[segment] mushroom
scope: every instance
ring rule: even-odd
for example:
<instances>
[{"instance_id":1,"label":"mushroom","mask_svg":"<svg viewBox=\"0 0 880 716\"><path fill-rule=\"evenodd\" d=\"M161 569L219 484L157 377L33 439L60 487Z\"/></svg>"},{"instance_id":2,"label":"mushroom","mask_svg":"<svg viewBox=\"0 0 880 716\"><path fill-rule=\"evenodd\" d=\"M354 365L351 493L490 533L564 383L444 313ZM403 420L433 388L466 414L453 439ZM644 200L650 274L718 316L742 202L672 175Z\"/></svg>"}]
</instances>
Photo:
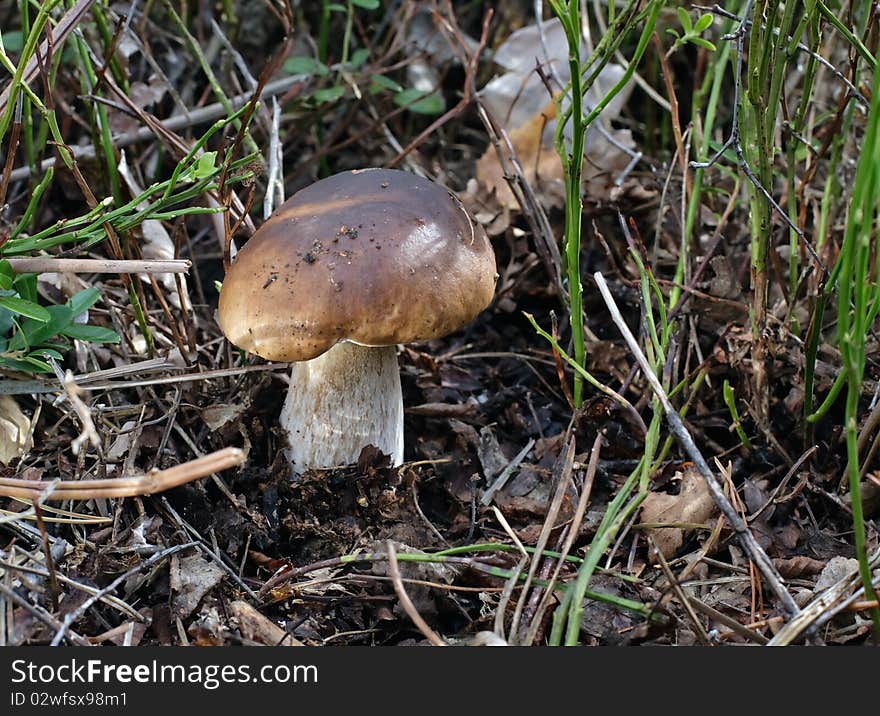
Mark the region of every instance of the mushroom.
<instances>
[{"instance_id":1,"label":"mushroom","mask_svg":"<svg viewBox=\"0 0 880 716\"><path fill-rule=\"evenodd\" d=\"M484 230L471 219L459 200L439 184L400 170L364 169L341 173L319 181L295 193L265 222L238 253L223 282L219 302L218 323L232 344L270 360L295 362L279 423L289 439L287 455L295 472L355 463L364 447L371 444L390 456L395 467L403 463L403 404L396 345L444 336L466 325L491 302L497 277L494 253Z\"/></svg>"}]
</instances>

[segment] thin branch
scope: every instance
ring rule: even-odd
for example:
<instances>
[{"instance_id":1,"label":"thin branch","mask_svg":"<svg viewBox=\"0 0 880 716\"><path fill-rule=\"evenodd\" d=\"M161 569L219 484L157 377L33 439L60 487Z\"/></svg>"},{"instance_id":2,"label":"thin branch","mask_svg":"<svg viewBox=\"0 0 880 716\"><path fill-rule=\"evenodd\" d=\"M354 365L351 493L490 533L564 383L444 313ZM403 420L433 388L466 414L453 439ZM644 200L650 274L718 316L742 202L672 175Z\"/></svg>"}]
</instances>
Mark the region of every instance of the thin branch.
<instances>
[{"instance_id":1,"label":"thin branch","mask_svg":"<svg viewBox=\"0 0 880 716\"><path fill-rule=\"evenodd\" d=\"M392 541L388 539L387 544L390 576L401 605L406 613L418 629L428 640L433 646L447 646L443 639L435 632L431 628L418 612L404 589L399 568L396 551Z\"/></svg>"},{"instance_id":2,"label":"thin branch","mask_svg":"<svg viewBox=\"0 0 880 716\"><path fill-rule=\"evenodd\" d=\"M240 448L228 447L205 456L164 470L155 470L141 476L122 478L69 481L59 481L52 493L42 499L60 501L139 496L155 494L243 463L246 456ZM0 478L0 496L34 500L39 497L46 484L29 480L13 478Z\"/></svg>"},{"instance_id":3,"label":"thin branch","mask_svg":"<svg viewBox=\"0 0 880 716\"><path fill-rule=\"evenodd\" d=\"M766 553L752 534L748 526L727 498L711 470L671 402L622 316L601 272L595 272L593 276L611 315L664 409L671 431L695 465L706 482L710 495L736 533L740 543L755 563L791 618L796 618L800 613L800 609L785 587L783 579Z\"/></svg>"},{"instance_id":4,"label":"thin branch","mask_svg":"<svg viewBox=\"0 0 880 716\"><path fill-rule=\"evenodd\" d=\"M7 259L15 273L86 273L129 274L141 273L152 274L187 273L193 264L187 259L155 260L126 260L63 258L48 256L41 257L15 258Z\"/></svg>"},{"instance_id":5,"label":"thin branch","mask_svg":"<svg viewBox=\"0 0 880 716\"><path fill-rule=\"evenodd\" d=\"M197 545L197 542L188 542L180 545L176 545L156 553L148 559L123 573L104 588L94 594L86 600L78 607L67 614L57 630L50 646L57 646L64 637L70 626L78 619L94 604L113 591L131 576L138 573L170 555Z\"/></svg>"}]
</instances>

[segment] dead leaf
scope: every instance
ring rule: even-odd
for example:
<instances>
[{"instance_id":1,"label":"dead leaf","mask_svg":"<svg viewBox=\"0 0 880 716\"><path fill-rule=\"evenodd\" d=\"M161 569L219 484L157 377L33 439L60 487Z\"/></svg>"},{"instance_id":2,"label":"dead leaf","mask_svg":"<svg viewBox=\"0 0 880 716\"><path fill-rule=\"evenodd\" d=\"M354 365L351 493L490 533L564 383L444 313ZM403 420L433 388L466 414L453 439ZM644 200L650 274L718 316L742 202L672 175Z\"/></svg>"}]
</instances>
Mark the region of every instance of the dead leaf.
<instances>
[{"instance_id":1,"label":"dead leaf","mask_svg":"<svg viewBox=\"0 0 880 716\"><path fill-rule=\"evenodd\" d=\"M555 104L551 100L543 109L532 117L524 124L507 132L527 181L549 206L560 206L564 200L564 174L560 158L552 145L546 146L542 140L543 130L556 115ZM490 193L494 192L495 197L500 204L507 208L517 208L518 204L509 187L494 147L490 146L476 163L476 178L485 184Z\"/></svg>"},{"instance_id":2,"label":"dead leaf","mask_svg":"<svg viewBox=\"0 0 880 716\"><path fill-rule=\"evenodd\" d=\"M504 454L497 439L489 426L481 428L479 435L478 457L483 468L483 475L489 483L502 472L508 465L510 461Z\"/></svg>"},{"instance_id":3,"label":"dead leaf","mask_svg":"<svg viewBox=\"0 0 880 716\"><path fill-rule=\"evenodd\" d=\"M196 608L207 593L221 581L225 571L215 563L206 559L199 554L182 557L174 554L171 559L170 576L171 589L174 593L173 600L174 616L182 618L189 616Z\"/></svg>"},{"instance_id":4,"label":"dead leaf","mask_svg":"<svg viewBox=\"0 0 880 716\"><path fill-rule=\"evenodd\" d=\"M121 428L117 437L106 452L106 459L110 462L120 462L126 455L131 447L137 426L136 421L126 421Z\"/></svg>"},{"instance_id":5,"label":"dead leaf","mask_svg":"<svg viewBox=\"0 0 880 716\"><path fill-rule=\"evenodd\" d=\"M217 404L204 409L201 414L202 418L205 423L212 431L216 431L228 424L239 419L246 406L234 404Z\"/></svg>"},{"instance_id":6,"label":"dead leaf","mask_svg":"<svg viewBox=\"0 0 880 716\"><path fill-rule=\"evenodd\" d=\"M552 74L564 85L570 78L566 39L561 23L555 18L539 25L535 24L518 29L495 51L494 61L508 71L491 79L480 92L481 101L508 136L527 182L545 206L562 206L564 202L564 172L555 145L557 105L544 79ZM606 195L613 186L613 175L628 166L631 157L621 148L634 146L630 132L599 128L599 121L606 123L618 116L629 97L632 85L627 85L604 109L601 117L588 128L584 138L583 182L587 193L593 196ZM494 147L490 146L477 163L476 176L503 207L514 209L519 207L506 181ZM588 110L598 105L605 93L624 76L624 68L610 63L600 73L594 84L584 95L584 105ZM564 141L571 146L571 130L569 122L563 129ZM570 106L570 96L561 97L562 108ZM542 67L541 74L535 70L539 61Z\"/></svg>"},{"instance_id":7,"label":"dead leaf","mask_svg":"<svg viewBox=\"0 0 880 716\"><path fill-rule=\"evenodd\" d=\"M787 559L774 559L773 563L783 578L787 579L800 578L820 573L825 566L825 562L805 556L798 556Z\"/></svg>"},{"instance_id":8,"label":"dead leaf","mask_svg":"<svg viewBox=\"0 0 880 716\"><path fill-rule=\"evenodd\" d=\"M645 498L641 510L641 522L646 523L657 523L682 525L674 527L653 527L645 529L645 534L653 540L664 557L671 558L682 544L685 533L694 530L692 525L706 524L717 511L717 507L712 499L705 481L695 467L689 466L680 474L681 484L679 494L651 493ZM656 558L651 554L651 561Z\"/></svg>"},{"instance_id":9,"label":"dead leaf","mask_svg":"<svg viewBox=\"0 0 880 716\"><path fill-rule=\"evenodd\" d=\"M813 589L814 593L816 594L836 584L840 581L850 576L856 572L858 568L858 561L853 558L848 558L841 556L835 556L830 559L821 572Z\"/></svg>"},{"instance_id":10,"label":"dead leaf","mask_svg":"<svg viewBox=\"0 0 880 716\"><path fill-rule=\"evenodd\" d=\"M121 624L94 637L89 637L89 641L95 644L103 643L108 641L118 646L138 646L140 643L148 625L146 621L142 623L132 621Z\"/></svg>"},{"instance_id":11,"label":"dead leaf","mask_svg":"<svg viewBox=\"0 0 880 716\"><path fill-rule=\"evenodd\" d=\"M30 448L30 421L21 410L15 399L8 395L0 395L0 463L7 466L14 458L19 458Z\"/></svg>"}]
</instances>

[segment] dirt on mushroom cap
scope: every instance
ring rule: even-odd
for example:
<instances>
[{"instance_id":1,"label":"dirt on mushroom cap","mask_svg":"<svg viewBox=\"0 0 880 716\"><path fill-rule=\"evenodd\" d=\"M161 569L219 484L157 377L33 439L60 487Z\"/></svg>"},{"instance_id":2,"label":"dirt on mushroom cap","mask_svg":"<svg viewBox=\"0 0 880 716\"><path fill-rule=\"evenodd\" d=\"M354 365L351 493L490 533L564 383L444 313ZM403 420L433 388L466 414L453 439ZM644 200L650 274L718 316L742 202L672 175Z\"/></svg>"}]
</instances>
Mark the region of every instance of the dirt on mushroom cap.
<instances>
[{"instance_id":1,"label":"dirt on mushroom cap","mask_svg":"<svg viewBox=\"0 0 880 716\"><path fill-rule=\"evenodd\" d=\"M375 346L430 339L450 333L468 323L492 300L496 275L494 252L482 228L470 219L460 202L441 185L407 172L382 168L340 173L310 185L292 196L252 237L237 256L224 281L219 304L219 322L225 334L236 345L271 360L306 360L316 357L342 339Z\"/></svg>"}]
</instances>

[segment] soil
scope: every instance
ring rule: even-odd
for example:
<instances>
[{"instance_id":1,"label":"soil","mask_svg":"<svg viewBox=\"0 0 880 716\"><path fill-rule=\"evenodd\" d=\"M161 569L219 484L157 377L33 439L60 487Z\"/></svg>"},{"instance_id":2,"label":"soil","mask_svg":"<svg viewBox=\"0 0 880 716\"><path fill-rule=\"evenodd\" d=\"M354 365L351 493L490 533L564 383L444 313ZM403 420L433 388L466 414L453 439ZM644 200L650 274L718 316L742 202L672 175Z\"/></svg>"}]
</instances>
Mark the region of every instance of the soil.
<instances>
[{"instance_id":1,"label":"soil","mask_svg":"<svg viewBox=\"0 0 880 716\"><path fill-rule=\"evenodd\" d=\"M355 466L291 474L277 420L287 387L285 370L228 344L216 323L217 282L224 278L224 237L210 215L163 218L173 255L193 261L187 278L192 310L182 310L178 286L111 275L80 274L78 287L97 286L103 298L89 311L89 322L119 331L121 344L71 343L59 367L78 376L112 368L125 369L112 389L81 388L100 443L73 450L83 424L51 375L42 377L49 392L14 396L33 424L33 444L0 471L0 477L47 481L129 476L178 465L227 446L242 448L245 464L152 496L53 503L63 515L44 510L44 524L0 517L0 594L11 614L0 635L9 644L49 644L67 614L76 613L63 641L109 644L233 644L387 645L483 643L491 631L509 643L545 644L551 640L552 619L603 525L603 517L640 463L655 408L651 390L591 277L601 271L628 325L645 347L646 315L634 251L649 267L664 295L674 288L681 236L682 176L673 139L651 99L637 89L610 129L628 132L644 157L617 187L612 172L598 173L585 196L581 264L587 334L587 371L628 400L636 415L588 384L582 408L571 406L572 371L528 318L550 333L554 320L562 351L572 352L567 308L529 211L506 207L477 174L477 161L493 147L467 87L483 87L496 71L490 52L531 19L531 2L495 4L483 53L471 67L447 60L437 67L449 116L402 111L388 90L356 99L345 77L316 75L279 94L285 195L321 177L350 168L391 165L423 173L455 191L489 232L500 271L494 301L468 327L442 339L399 347L405 411L405 465L390 468L387 457L367 446ZM737 178L729 166L710 169L664 371L677 409L687 405L684 425L799 606L854 570L853 517L847 483L843 397L815 424L803 423L805 330L816 299L807 289L790 306L784 293L788 231L780 221L773 224L779 244L766 334L766 394L755 395L749 211L745 198L726 209ZM791 617L713 502L693 462L661 419L657 457L646 473L647 496L602 549L577 630L580 645L767 643ZM144 109L159 119L178 113L172 89L193 109L215 102L203 70L159 2L132 24L146 51L124 40L119 62L133 92L154 89ZM232 46L260 84L285 75L281 62L315 45L321 14L308 7L286 21L274 2L251 3L235 22L221 22ZM403 40L407 21L431 4L403 2L384 12L354 14L356 46L371 48L369 70L352 72L365 90L372 72L406 84L406 68L421 57ZM92 142L90 105L73 62L60 67L52 91L62 133L70 145ZM250 89L207 20L219 8L185 18L230 96ZM866 644L872 631L866 607L855 600L798 640ZM40 229L89 209L80 186L61 164L34 222ZM142 187L171 175L175 152L153 136L124 148ZM671 60L684 121L706 58L690 45ZM460 2L439 9L460 35L480 39L485 4ZM863 488L868 550L877 551L878 486L874 456L866 458ZM821 337L814 392L821 403L841 366L830 329ZM0 236L16 225L28 203L32 180L10 182ZM557 240L565 226L558 182L534 186ZM232 187L259 227L266 176ZM877 375L876 342L871 336L860 419L867 424ZM104 165L84 158L78 168L98 197L110 194ZM250 135L263 152L272 133L269 102L253 117ZM209 141L210 150L245 156L233 127ZM123 235L125 258L137 258L149 239L140 225ZM138 129L142 122L110 104L114 137ZM345 14L333 18L327 67L338 61ZM71 288L40 282L41 303L64 302ZM145 341L129 296L139 295L154 346ZM722 387L730 384L748 446L737 431ZM548 551L531 572L520 550L538 545ZM418 628L399 598L401 589L434 634ZM314 101L315 90L333 88L337 78L345 93L333 101ZM0 497L3 514L24 514L27 504ZM645 76L662 94L661 68L651 60ZM0 10L0 27L21 27L16 10ZM109 587L108 599L80 609L94 589ZM177 131L189 143L208 127L203 122ZM93 17L85 22L87 40L103 48ZM143 371L137 363L167 357L172 365ZM111 257L106 241L82 254ZM729 130L732 96L724 97L721 109ZM240 246L252 232L242 223L233 239ZM158 78L146 55L166 69ZM36 377L4 370L8 380ZM553 575L563 548L570 556ZM20 148L14 166L27 166ZM557 588L542 602L550 579Z\"/></svg>"}]
</instances>

